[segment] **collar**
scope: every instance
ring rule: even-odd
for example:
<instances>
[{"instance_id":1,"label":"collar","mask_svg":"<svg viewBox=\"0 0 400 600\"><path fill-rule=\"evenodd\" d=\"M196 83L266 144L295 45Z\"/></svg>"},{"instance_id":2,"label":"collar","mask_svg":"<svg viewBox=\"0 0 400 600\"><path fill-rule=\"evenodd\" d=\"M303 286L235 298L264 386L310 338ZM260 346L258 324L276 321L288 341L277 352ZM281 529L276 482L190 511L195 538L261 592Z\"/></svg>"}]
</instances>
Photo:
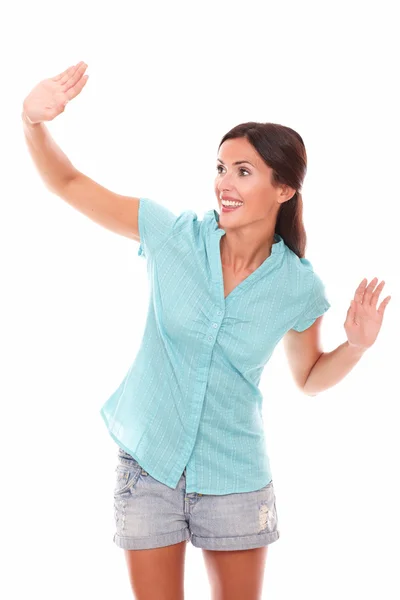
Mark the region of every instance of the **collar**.
<instances>
[{"instance_id":1,"label":"collar","mask_svg":"<svg viewBox=\"0 0 400 600\"><path fill-rule=\"evenodd\" d=\"M219 214L214 208L204 213L204 219L206 219L210 222L212 235L218 235L221 237L227 233L223 228L219 226ZM274 239L275 243L272 244L271 250L271 254L275 254L282 253L285 249L285 244L283 238L278 234L274 232Z\"/></svg>"}]
</instances>

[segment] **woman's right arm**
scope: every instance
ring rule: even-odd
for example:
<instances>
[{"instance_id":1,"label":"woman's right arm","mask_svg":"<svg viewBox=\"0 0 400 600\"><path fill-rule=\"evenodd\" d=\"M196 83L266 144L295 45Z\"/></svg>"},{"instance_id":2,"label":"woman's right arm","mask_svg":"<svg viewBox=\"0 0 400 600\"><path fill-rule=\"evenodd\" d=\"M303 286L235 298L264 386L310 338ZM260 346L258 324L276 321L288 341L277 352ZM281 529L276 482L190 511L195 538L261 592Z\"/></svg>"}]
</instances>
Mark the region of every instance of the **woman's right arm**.
<instances>
[{"instance_id":1,"label":"woman's right arm","mask_svg":"<svg viewBox=\"0 0 400 600\"><path fill-rule=\"evenodd\" d=\"M23 103L22 118L26 143L34 164L48 189L95 222L120 235L140 241L138 227L139 198L121 195L111 192L77 170L55 142L46 127L44 121L52 120L65 109L65 104L78 95L88 80L84 75L87 65L81 62L56 76L42 81L32 90Z\"/></svg>"},{"instance_id":2,"label":"woman's right arm","mask_svg":"<svg viewBox=\"0 0 400 600\"><path fill-rule=\"evenodd\" d=\"M57 145L52 138L44 122L31 124L23 108L22 117L25 139L29 152L35 165L45 184L51 191L55 193L77 174L77 171L68 158Z\"/></svg>"},{"instance_id":3,"label":"woman's right arm","mask_svg":"<svg viewBox=\"0 0 400 600\"><path fill-rule=\"evenodd\" d=\"M55 142L43 122L31 125L23 113L24 132L27 145L32 159L47 188L90 219L109 230L126 237L139 241L138 220L139 198L116 194L107 189L77 170Z\"/></svg>"}]
</instances>

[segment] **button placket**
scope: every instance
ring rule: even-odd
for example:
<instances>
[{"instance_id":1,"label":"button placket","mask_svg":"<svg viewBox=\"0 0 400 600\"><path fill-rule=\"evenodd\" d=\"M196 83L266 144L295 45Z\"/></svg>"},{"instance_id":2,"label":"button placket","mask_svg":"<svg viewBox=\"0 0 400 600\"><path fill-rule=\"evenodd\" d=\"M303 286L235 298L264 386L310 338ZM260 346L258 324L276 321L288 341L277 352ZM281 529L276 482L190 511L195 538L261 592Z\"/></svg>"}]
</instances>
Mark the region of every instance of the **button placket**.
<instances>
[{"instance_id":1,"label":"button placket","mask_svg":"<svg viewBox=\"0 0 400 600\"><path fill-rule=\"evenodd\" d=\"M215 329L216 329L219 327L220 323L214 322L212 324L212 328ZM214 340L215 339L214 336L210 335L207 338L210 342ZM221 316L223 313L224 312L220 309L219 309L216 314L219 316Z\"/></svg>"}]
</instances>

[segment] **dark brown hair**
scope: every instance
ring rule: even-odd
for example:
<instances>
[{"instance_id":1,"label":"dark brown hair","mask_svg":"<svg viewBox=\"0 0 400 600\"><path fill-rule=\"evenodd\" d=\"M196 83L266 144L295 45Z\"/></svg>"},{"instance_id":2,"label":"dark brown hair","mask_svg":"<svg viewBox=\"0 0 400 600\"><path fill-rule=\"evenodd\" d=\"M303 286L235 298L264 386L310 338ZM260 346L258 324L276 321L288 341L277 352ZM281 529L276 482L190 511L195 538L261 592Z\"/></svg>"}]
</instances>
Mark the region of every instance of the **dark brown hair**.
<instances>
[{"instance_id":1,"label":"dark brown hair","mask_svg":"<svg viewBox=\"0 0 400 600\"><path fill-rule=\"evenodd\" d=\"M287 246L301 258L304 258L307 238L303 222L303 205L301 189L307 168L307 159L306 150L301 136L292 128L278 124L270 123L248 122L237 125L224 135L218 147L219 148L225 140L245 137L250 142L265 162L272 170L272 184L276 186L284 183L297 191L292 198L281 204L276 221L275 232L281 236Z\"/></svg>"}]
</instances>

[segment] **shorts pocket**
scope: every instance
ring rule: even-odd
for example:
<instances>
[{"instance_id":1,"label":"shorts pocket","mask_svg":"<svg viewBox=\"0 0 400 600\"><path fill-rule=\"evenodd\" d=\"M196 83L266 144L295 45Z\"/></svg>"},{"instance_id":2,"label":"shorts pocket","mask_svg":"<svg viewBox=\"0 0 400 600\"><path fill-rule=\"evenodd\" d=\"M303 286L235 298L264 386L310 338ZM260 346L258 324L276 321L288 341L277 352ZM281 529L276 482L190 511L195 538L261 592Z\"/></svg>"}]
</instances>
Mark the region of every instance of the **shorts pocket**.
<instances>
[{"instance_id":1,"label":"shorts pocket","mask_svg":"<svg viewBox=\"0 0 400 600\"><path fill-rule=\"evenodd\" d=\"M132 465L122 464L118 464L116 468L116 480L114 490L114 496L117 496L131 490L136 484L140 476L141 468L139 464L134 460Z\"/></svg>"}]
</instances>

